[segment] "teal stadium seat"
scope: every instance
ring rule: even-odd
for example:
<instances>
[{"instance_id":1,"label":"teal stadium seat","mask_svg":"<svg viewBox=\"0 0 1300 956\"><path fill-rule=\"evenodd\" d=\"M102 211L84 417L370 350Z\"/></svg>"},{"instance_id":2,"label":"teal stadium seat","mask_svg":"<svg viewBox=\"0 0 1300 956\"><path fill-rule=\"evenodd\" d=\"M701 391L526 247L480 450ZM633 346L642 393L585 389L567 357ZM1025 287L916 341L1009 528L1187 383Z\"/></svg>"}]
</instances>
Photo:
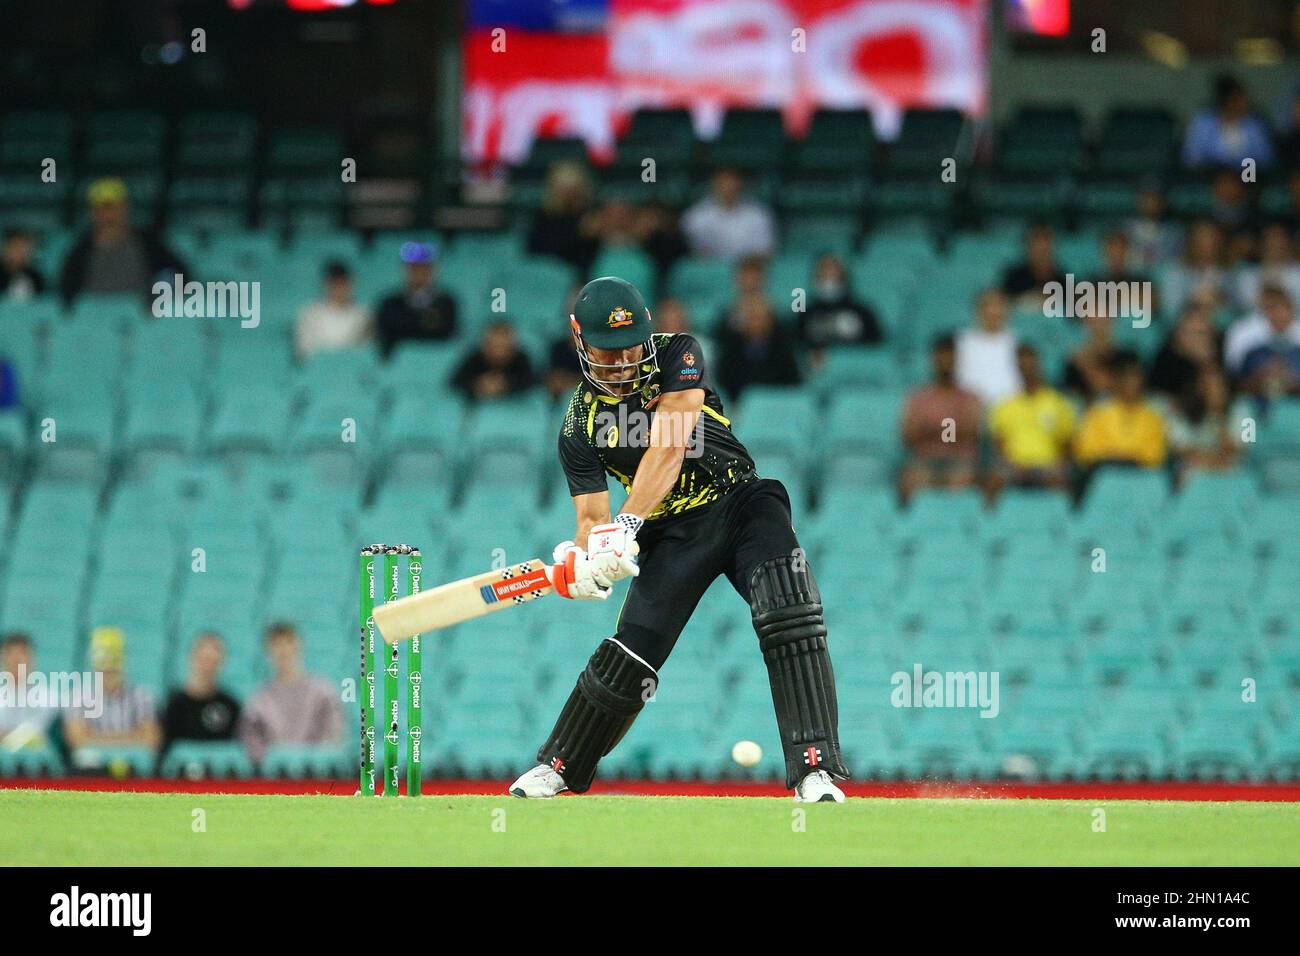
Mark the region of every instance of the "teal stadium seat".
<instances>
[{"instance_id":1,"label":"teal stadium seat","mask_svg":"<svg viewBox=\"0 0 1300 956\"><path fill-rule=\"evenodd\" d=\"M820 109L814 113L807 134L789 147L789 164L791 169L807 172L859 172L867 170L871 165L876 143L872 119L869 111Z\"/></svg>"},{"instance_id":2,"label":"teal stadium seat","mask_svg":"<svg viewBox=\"0 0 1300 956\"><path fill-rule=\"evenodd\" d=\"M732 108L727 111L718 135L707 147L708 158L712 164L722 166L735 166L750 170L763 171L774 169L780 165L786 146L787 139L781 112L773 108Z\"/></svg>"},{"instance_id":3,"label":"teal stadium seat","mask_svg":"<svg viewBox=\"0 0 1300 956\"><path fill-rule=\"evenodd\" d=\"M355 755L350 746L336 745L298 745L278 744L269 748L260 765L261 772L270 778L303 779L322 779L351 775L355 770ZM348 734L348 744L352 743L352 735Z\"/></svg>"},{"instance_id":4,"label":"teal stadium seat","mask_svg":"<svg viewBox=\"0 0 1300 956\"><path fill-rule=\"evenodd\" d=\"M709 322L732 296L732 268L726 263L718 260L683 258L674 265L668 277L668 294L692 304L692 313L699 322Z\"/></svg>"},{"instance_id":5,"label":"teal stadium seat","mask_svg":"<svg viewBox=\"0 0 1300 956\"><path fill-rule=\"evenodd\" d=\"M1174 118L1163 108L1120 107L1113 110L1107 118L1102 131L1097 160L1099 169L1104 172L1128 176L1157 174L1163 172L1174 156L1177 135ZM1132 205L1123 211L1131 211Z\"/></svg>"},{"instance_id":6,"label":"teal stadium seat","mask_svg":"<svg viewBox=\"0 0 1300 956\"><path fill-rule=\"evenodd\" d=\"M832 487L838 484L876 484L885 481L899 454L897 430L903 403L903 397L896 392L878 391L843 394L832 404L826 426L828 449L828 471L825 482Z\"/></svg>"},{"instance_id":7,"label":"teal stadium seat","mask_svg":"<svg viewBox=\"0 0 1300 956\"><path fill-rule=\"evenodd\" d=\"M903 375L893 351L886 348L859 346L843 346L829 349L825 355L824 364L816 369L813 385L833 401L836 394L857 389L895 390L903 385Z\"/></svg>"},{"instance_id":8,"label":"teal stadium seat","mask_svg":"<svg viewBox=\"0 0 1300 956\"><path fill-rule=\"evenodd\" d=\"M647 303L654 303L656 296L656 266L652 259L639 249L604 247L596 258L590 270L592 276L618 276L633 284L642 294ZM557 326L556 336L562 333Z\"/></svg>"},{"instance_id":9,"label":"teal stadium seat","mask_svg":"<svg viewBox=\"0 0 1300 956\"><path fill-rule=\"evenodd\" d=\"M65 773L65 767L61 756L53 746L44 745L14 750L0 749L0 778L13 777L62 777Z\"/></svg>"},{"instance_id":10,"label":"teal stadium seat","mask_svg":"<svg viewBox=\"0 0 1300 956\"><path fill-rule=\"evenodd\" d=\"M1292 782L1300 781L1300 726L1293 723L1269 734L1264 745L1264 765L1269 778L1280 781Z\"/></svg>"},{"instance_id":11,"label":"teal stadium seat","mask_svg":"<svg viewBox=\"0 0 1300 956\"><path fill-rule=\"evenodd\" d=\"M106 111L92 115L87 123L84 161L87 166L98 173L161 172L166 129L163 118L156 114L139 111Z\"/></svg>"},{"instance_id":12,"label":"teal stadium seat","mask_svg":"<svg viewBox=\"0 0 1300 956\"><path fill-rule=\"evenodd\" d=\"M210 422L207 438L208 449L214 453L276 454L282 450L291 424L288 396L285 391L268 380L266 384L248 384L237 388L223 389L217 398L215 415Z\"/></svg>"},{"instance_id":13,"label":"teal stadium seat","mask_svg":"<svg viewBox=\"0 0 1300 956\"><path fill-rule=\"evenodd\" d=\"M176 158L178 167L189 170L206 169L228 170L240 168L249 164L253 158L257 132L256 120L251 116L233 111L192 112L182 118L179 125Z\"/></svg>"},{"instance_id":14,"label":"teal stadium seat","mask_svg":"<svg viewBox=\"0 0 1300 956\"><path fill-rule=\"evenodd\" d=\"M69 155L73 133L72 117L66 113L53 111L20 110L6 113L0 121L0 167L37 167L46 156Z\"/></svg>"},{"instance_id":15,"label":"teal stadium seat","mask_svg":"<svg viewBox=\"0 0 1300 956\"><path fill-rule=\"evenodd\" d=\"M236 742L215 741L211 742L191 741L177 741L168 751L161 764L160 773L164 778L172 778L247 779L254 776L255 768L242 745Z\"/></svg>"}]
</instances>

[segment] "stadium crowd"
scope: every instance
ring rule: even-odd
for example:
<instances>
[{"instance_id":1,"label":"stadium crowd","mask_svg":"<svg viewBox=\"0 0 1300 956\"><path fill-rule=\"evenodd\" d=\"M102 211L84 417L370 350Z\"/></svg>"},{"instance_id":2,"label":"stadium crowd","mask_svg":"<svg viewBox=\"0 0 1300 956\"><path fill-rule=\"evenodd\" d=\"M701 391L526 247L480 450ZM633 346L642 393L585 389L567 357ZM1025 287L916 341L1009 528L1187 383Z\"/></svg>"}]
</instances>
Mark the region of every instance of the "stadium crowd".
<instances>
[{"instance_id":1,"label":"stadium crowd","mask_svg":"<svg viewBox=\"0 0 1300 956\"><path fill-rule=\"evenodd\" d=\"M42 694L33 695L31 678L39 673L36 647L30 635L17 631L0 636L0 673L22 698L8 698L0 706L0 747L10 751L51 746L63 756L66 765L84 773L109 770L105 755L126 747L160 760L179 742L238 743L256 766L273 746L306 746L337 750L343 742L343 713L338 692L330 681L306 672L301 638L291 623L277 622L267 628L263 645L272 677L243 703L221 683L227 648L222 635L209 631L198 634L190 645L187 678L160 702L149 689L127 680L127 638L121 628L99 625L91 634L88 664L94 675L102 675L102 688L90 690L75 706L58 706Z\"/></svg>"},{"instance_id":2,"label":"stadium crowd","mask_svg":"<svg viewBox=\"0 0 1300 956\"><path fill-rule=\"evenodd\" d=\"M1223 80L1214 107L1197 116L1187 129L1181 160L1189 167L1214 168L1212 212L1185 222L1169 213L1167 192L1154 181L1137 192L1134 208L1099 234L1095 274L1073 275L1058 257L1059 227L1043 220L1026 224L1019 261L989 269L967 315L952 313L947 328L920 345L929 358L928 375L914 362L898 422L862 422L864 428L896 430L903 450L892 477L904 504L923 489L981 490L991 503L1009 486L1078 496L1098 468L1164 471L1178 484L1197 472L1238 470L1246 459L1256 420L1265 420L1278 403L1300 400L1300 256L1296 255L1300 210L1265 213L1239 173L1242 159L1293 168L1300 159L1300 105L1276 135L1251 111L1238 84ZM666 293L680 264L705 260L727 264L733 288L720 309L709 314L688 297L661 293L652 306L658 331L697 334L723 398L742 406L749 389L800 387L842 349L857 355L893 349L893 328L871 296L872 276L853 275L854 260L832 244L810 255L802 287L774 289L772 262L782 253L783 222L735 167L712 170L704 195L684 208L603 197L583 165L565 161L550 167L540 203L520 232L528 255L554 259L572 268L575 293L604 252L633 249L653 264L654 285ZM0 710L0 747L34 735L53 735L74 766L92 766L97 744L133 744L160 758L181 740L237 741L256 763L276 744L337 745L344 739L340 696L327 680L307 675L293 623L274 623L264 634L270 680L244 702L222 689L224 641L215 631L189 635L189 676L161 702L123 679L128 637L108 622L94 622L89 662L105 675L106 707L101 718ZM301 362L334 351L373 349L386 359L410 341L452 343L462 352L446 383L471 405L533 394L559 399L582 379L563 318L569 309L559 302L548 349L529 348L509 317L473 315L483 303L462 301L440 272L441 249L434 241L407 241L391 264L393 289L374 301L361 301L354 288L358 264L336 256L321 261L319 296L300 303L292 331L293 351ZM147 293L157 274L187 268L161 237L132 225L127 184L107 177L88 189L89 225L68 251L57 278L37 268L39 236L21 227L7 229L0 258L0 299L19 302L55 292L68 304L89 293ZM1047 319L1051 287L1082 282L1123 284L1146 291L1147 310L1114 315L1100 300L1064 321L1074 345L1060 365L1046 360L1039 343L1021 336L1024 316ZM33 670L38 647L16 630L3 639L3 671ZM0 409L22 408L25 384L0 354ZM1131 331L1141 327L1159 346L1134 350ZM1299 172L1290 179L1292 201L1300 197Z\"/></svg>"}]
</instances>

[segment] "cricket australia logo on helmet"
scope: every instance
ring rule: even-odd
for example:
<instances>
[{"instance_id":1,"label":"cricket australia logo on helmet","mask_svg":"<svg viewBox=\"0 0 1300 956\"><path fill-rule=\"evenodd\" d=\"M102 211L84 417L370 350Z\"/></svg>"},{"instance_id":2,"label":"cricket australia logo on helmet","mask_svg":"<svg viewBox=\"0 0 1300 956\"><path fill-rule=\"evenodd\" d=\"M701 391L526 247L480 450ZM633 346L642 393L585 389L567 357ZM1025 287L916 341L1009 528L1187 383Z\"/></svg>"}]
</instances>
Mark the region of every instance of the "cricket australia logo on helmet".
<instances>
[{"instance_id":1,"label":"cricket australia logo on helmet","mask_svg":"<svg viewBox=\"0 0 1300 956\"><path fill-rule=\"evenodd\" d=\"M629 310L620 306L612 311L609 315L607 323L610 328L617 328L629 326L634 323L634 314Z\"/></svg>"}]
</instances>

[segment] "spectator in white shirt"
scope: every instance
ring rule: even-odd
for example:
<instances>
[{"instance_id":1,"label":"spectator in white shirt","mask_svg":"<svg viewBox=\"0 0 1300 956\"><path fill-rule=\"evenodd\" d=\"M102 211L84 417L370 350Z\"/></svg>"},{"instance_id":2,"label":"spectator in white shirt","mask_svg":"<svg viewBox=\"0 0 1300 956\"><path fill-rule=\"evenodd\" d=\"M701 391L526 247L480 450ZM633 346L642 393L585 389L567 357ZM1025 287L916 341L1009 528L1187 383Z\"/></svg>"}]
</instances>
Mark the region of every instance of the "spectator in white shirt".
<instances>
[{"instance_id":1,"label":"spectator in white shirt","mask_svg":"<svg viewBox=\"0 0 1300 956\"><path fill-rule=\"evenodd\" d=\"M987 407L1022 390L1022 382L1017 363L1017 337L1007 326L1008 304L1006 295L1000 289L988 289L979 295L976 304L976 324L958 333L956 341L956 380L958 385L977 395Z\"/></svg>"},{"instance_id":2,"label":"spectator in white shirt","mask_svg":"<svg viewBox=\"0 0 1300 956\"><path fill-rule=\"evenodd\" d=\"M1285 288L1293 301L1300 301L1300 266L1293 253L1291 238L1286 226L1280 223L1270 223L1261 230L1259 245L1259 263L1242 266L1236 280L1236 305L1242 311L1258 308L1260 291L1267 285L1280 285Z\"/></svg>"},{"instance_id":3,"label":"spectator in white shirt","mask_svg":"<svg viewBox=\"0 0 1300 956\"><path fill-rule=\"evenodd\" d=\"M298 356L304 360L317 352L342 350L362 345L371 339L373 332L372 318L368 309L354 300L351 274L346 264L332 260L326 265L323 282L323 298L302 307L295 328L295 342Z\"/></svg>"},{"instance_id":4,"label":"spectator in white shirt","mask_svg":"<svg viewBox=\"0 0 1300 956\"><path fill-rule=\"evenodd\" d=\"M1195 221L1188 229L1184 238L1184 253L1180 261L1169 267L1164 274L1160 295L1165 308L1176 315L1193 301L1216 308L1223 304L1228 294L1229 275L1224 266L1224 239L1221 229L1212 220Z\"/></svg>"},{"instance_id":5,"label":"spectator in white shirt","mask_svg":"<svg viewBox=\"0 0 1300 956\"><path fill-rule=\"evenodd\" d=\"M697 256L735 261L748 255L771 256L775 250L775 227L771 211L761 203L746 197L744 180L738 170L722 169L713 175L710 195L691 206L683 217L682 226L692 253Z\"/></svg>"},{"instance_id":6,"label":"spectator in white shirt","mask_svg":"<svg viewBox=\"0 0 1300 956\"><path fill-rule=\"evenodd\" d=\"M1296 318L1292 300L1284 287L1269 284L1262 288L1259 298L1259 311L1238 320L1229 327L1224 343L1225 362L1228 372L1235 378L1251 377L1282 359L1283 366L1300 352L1300 319ZM1250 383L1242 382L1243 386L1249 387Z\"/></svg>"},{"instance_id":7,"label":"spectator in white shirt","mask_svg":"<svg viewBox=\"0 0 1300 956\"><path fill-rule=\"evenodd\" d=\"M11 752L27 748L37 749L47 745L50 728L58 716L56 702L45 700L33 704L28 693L30 682L37 678L32 640L26 633L14 632L0 638L0 676L13 688L8 701L0 698L0 747Z\"/></svg>"}]
</instances>

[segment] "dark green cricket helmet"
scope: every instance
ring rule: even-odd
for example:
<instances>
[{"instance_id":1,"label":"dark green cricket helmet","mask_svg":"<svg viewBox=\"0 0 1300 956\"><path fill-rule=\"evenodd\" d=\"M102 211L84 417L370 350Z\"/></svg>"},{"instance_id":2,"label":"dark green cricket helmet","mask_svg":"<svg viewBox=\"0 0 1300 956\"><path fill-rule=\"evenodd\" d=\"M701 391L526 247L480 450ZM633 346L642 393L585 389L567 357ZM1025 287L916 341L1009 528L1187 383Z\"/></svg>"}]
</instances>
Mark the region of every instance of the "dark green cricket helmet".
<instances>
[{"instance_id":1,"label":"dark green cricket helmet","mask_svg":"<svg viewBox=\"0 0 1300 956\"><path fill-rule=\"evenodd\" d=\"M657 369L651 316L640 293L630 282L614 277L601 277L588 282L578 294L571 317L571 325L583 375L596 387L614 396L630 394L644 386ZM601 362L593 360L588 350L592 348L608 351L623 351L644 345L641 355L634 361Z\"/></svg>"}]
</instances>

